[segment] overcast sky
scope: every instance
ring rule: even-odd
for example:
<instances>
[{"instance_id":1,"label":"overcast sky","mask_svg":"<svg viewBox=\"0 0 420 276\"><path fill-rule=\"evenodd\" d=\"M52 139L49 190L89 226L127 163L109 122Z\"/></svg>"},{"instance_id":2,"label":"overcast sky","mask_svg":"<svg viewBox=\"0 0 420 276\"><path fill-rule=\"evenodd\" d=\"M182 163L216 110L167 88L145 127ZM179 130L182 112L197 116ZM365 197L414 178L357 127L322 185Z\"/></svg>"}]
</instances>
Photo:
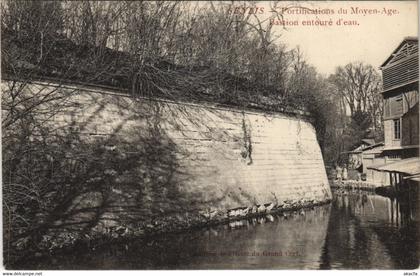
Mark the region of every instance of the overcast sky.
<instances>
[{"instance_id":1,"label":"overcast sky","mask_svg":"<svg viewBox=\"0 0 420 276\"><path fill-rule=\"evenodd\" d=\"M318 15L320 20L332 19L334 23L341 18L348 20L358 20L359 26L334 26L328 27L306 26L290 27L286 31L280 26L274 26L275 32L282 35L278 41L284 42L291 48L299 45L308 61L317 68L318 72L325 74L333 73L336 66L343 65L355 61L364 61L378 68L406 36L418 36L418 9L416 1L369 1L365 2L357 1L335 1L333 2L300 2L300 5L312 8L334 9L335 15ZM362 9L378 9L381 13L383 8L398 10L398 13L391 16L380 14L373 15L351 14L351 7ZM290 20L317 19L314 15L307 16L289 15L285 19ZM348 9L347 15L336 14L340 7ZM264 10L268 11L269 2L261 2L257 5L267 6ZM269 16L269 12L264 12L264 16ZM282 2L282 6L287 4Z\"/></svg>"}]
</instances>

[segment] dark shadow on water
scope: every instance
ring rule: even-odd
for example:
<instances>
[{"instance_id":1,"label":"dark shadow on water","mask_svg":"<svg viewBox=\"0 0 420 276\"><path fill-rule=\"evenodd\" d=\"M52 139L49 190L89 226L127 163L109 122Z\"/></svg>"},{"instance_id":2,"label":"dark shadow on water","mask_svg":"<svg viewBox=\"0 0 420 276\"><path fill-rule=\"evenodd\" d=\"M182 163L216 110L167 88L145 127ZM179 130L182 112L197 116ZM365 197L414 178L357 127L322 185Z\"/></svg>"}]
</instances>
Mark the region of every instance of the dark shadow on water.
<instances>
[{"instance_id":1,"label":"dark shadow on water","mask_svg":"<svg viewBox=\"0 0 420 276\"><path fill-rule=\"evenodd\" d=\"M152 240L144 241L140 240L106 246L82 252L73 252L27 262L25 266L32 269L214 269L412 269L418 267L418 239L416 218L418 212L415 204L407 208L407 203L363 192L358 193L335 194L333 202L329 205L318 207L313 210L268 216L263 218L236 222L227 225L177 234L172 234L158 237Z\"/></svg>"},{"instance_id":2,"label":"dark shadow on water","mask_svg":"<svg viewBox=\"0 0 420 276\"><path fill-rule=\"evenodd\" d=\"M255 269L259 268L272 269L291 269L295 268L316 269L325 237L331 207L327 205L311 210L284 214L256 219L240 221L227 225L179 234L166 235L145 242L135 241L124 244L116 244L87 252L81 252L59 256L55 256L37 263L34 259L27 267L47 269Z\"/></svg>"}]
</instances>

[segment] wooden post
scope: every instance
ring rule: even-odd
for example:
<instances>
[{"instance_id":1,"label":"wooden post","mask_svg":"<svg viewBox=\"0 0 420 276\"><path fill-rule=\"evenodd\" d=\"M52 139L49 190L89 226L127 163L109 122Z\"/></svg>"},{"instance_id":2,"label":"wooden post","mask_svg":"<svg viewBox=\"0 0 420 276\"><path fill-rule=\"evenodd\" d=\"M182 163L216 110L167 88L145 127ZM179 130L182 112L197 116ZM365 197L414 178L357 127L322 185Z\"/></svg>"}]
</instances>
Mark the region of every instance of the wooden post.
<instances>
[{"instance_id":1,"label":"wooden post","mask_svg":"<svg viewBox=\"0 0 420 276\"><path fill-rule=\"evenodd\" d=\"M393 178L393 173L391 172L389 172L390 179L390 183L391 187L394 187Z\"/></svg>"},{"instance_id":2,"label":"wooden post","mask_svg":"<svg viewBox=\"0 0 420 276\"><path fill-rule=\"evenodd\" d=\"M394 205L393 203L394 199L390 199L391 203L391 224L395 223L394 222Z\"/></svg>"}]
</instances>

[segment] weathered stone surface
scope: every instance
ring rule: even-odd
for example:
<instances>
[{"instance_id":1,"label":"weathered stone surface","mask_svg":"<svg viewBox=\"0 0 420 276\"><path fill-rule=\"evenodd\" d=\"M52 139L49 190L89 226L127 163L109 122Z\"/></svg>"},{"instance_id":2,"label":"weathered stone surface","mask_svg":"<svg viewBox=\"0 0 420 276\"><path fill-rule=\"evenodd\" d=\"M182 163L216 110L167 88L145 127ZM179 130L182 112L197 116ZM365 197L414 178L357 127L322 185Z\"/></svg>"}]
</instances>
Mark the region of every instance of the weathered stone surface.
<instances>
[{"instance_id":1,"label":"weathered stone surface","mask_svg":"<svg viewBox=\"0 0 420 276\"><path fill-rule=\"evenodd\" d=\"M200 104L177 103L160 100L134 99L124 95L102 91L85 90L81 88L58 88L69 95L67 108L61 110L49 121L59 134L61 130L70 128L84 139L103 143L105 150L118 152L120 146L114 142L123 140L145 154L140 160L133 160L139 164L136 171L117 175L106 205L102 205L103 200L100 195L91 194L81 198L72 207L82 210L97 206L104 206L95 229L105 229L122 225L136 225L140 232L166 228L165 224L195 225L217 218L226 219L229 210L241 207L250 209L234 212L247 215L257 209L295 208L315 202L326 202L332 197L314 128L308 121L295 115L273 114ZM81 218L88 220L89 212L68 218L68 222ZM109 168L103 174L113 178L116 172L113 168ZM33 92L43 85L33 85ZM129 156L130 152L118 153ZM188 217L188 213L199 214Z\"/></svg>"}]
</instances>

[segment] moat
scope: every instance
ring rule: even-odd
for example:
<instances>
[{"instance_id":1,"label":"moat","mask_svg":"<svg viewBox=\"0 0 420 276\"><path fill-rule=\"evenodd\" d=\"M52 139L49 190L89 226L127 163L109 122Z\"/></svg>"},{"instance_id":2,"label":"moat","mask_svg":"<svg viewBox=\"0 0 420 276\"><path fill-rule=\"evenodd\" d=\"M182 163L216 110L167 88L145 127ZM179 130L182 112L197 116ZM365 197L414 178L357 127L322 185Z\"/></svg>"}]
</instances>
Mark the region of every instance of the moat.
<instances>
[{"instance_id":1,"label":"moat","mask_svg":"<svg viewBox=\"0 0 420 276\"><path fill-rule=\"evenodd\" d=\"M87 251L68 253L26 262L19 267L34 269L259 269L413 269L418 267L418 250L419 246L418 235L418 201L407 202L403 200L391 199L368 192L356 192L336 190L331 204L302 211L282 214L244 221L233 222L229 224L212 228L192 231L187 233L167 235L147 242L142 241L109 245Z\"/></svg>"}]
</instances>

